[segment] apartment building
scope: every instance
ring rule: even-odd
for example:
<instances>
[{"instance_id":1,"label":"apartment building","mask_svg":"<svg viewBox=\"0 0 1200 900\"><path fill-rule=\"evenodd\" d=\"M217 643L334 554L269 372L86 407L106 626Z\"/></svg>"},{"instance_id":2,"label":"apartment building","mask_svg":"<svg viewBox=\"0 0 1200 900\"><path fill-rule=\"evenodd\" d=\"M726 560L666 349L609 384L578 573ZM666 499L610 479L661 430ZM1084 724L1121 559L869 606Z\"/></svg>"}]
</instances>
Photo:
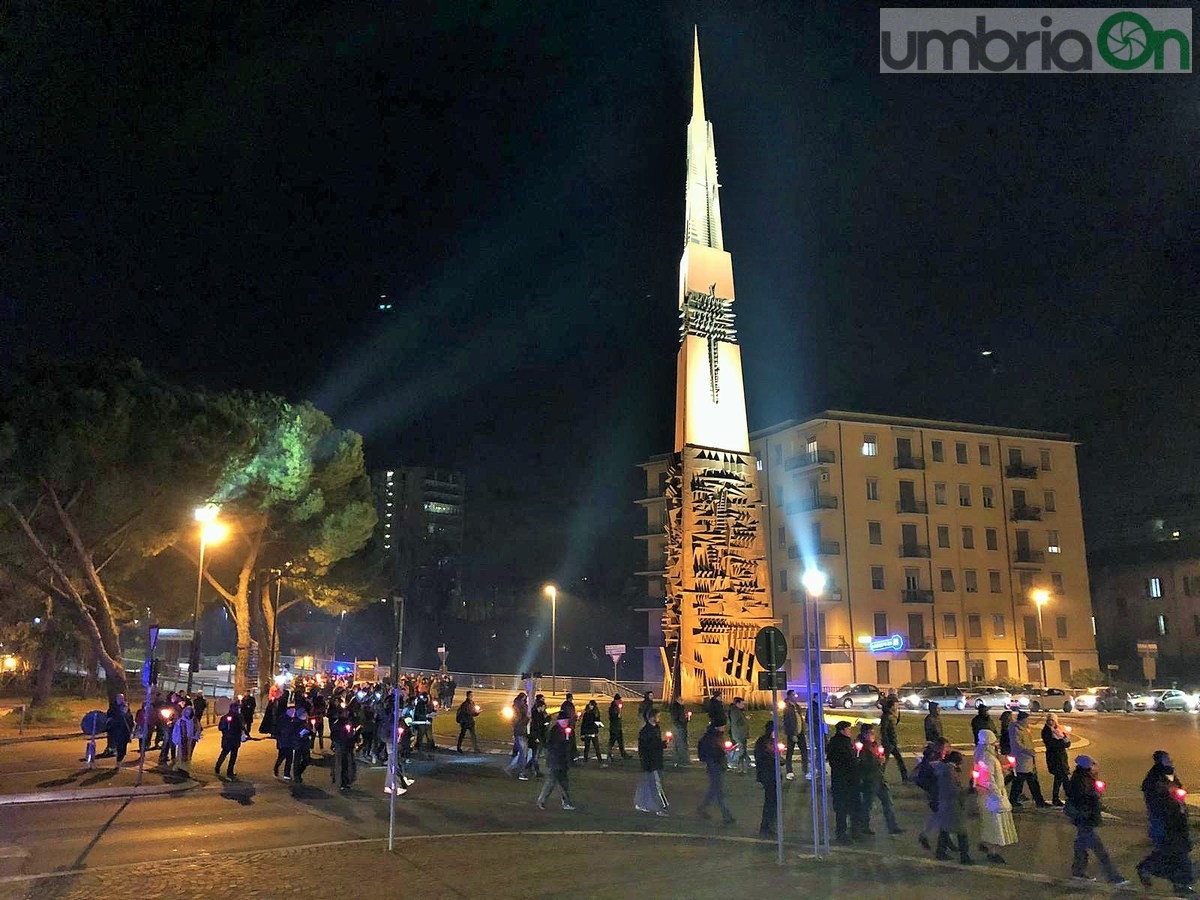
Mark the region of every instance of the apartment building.
<instances>
[{"instance_id":1,"label":"apartment building","mask_svg":"<svg viewBox=\"0 0 1200 900\"><path fill-rule=\"evenodd\" d=\"M835 411L804 421L788 421L752 434L750 444L759 461L774 609L793 648L789 661L789 681L803 683L803 572L814 567L825 573L828 587L816 602L821 619L821 663L826 686L858 681L890 686L925 680L948 683L1002 679L1062 687L1075 669L1098 666L1074 446L1063 434ZM644 462L646 531L637 537L647 543L648 596L662 598L662 577L665 456ZM899 635L903 649L870 650L872 639Z\"/></svg>"},{"instance_id":2,"label":"apartment building","mask_svg":"<svg viewBox=\"0 0 1200 900\"><path fill-rule=\"evenodd\" d=\"M1097 624L1097 644L1104 663L1116 665L1122 680L1140 680L1142 672L1137 645L1140 641L1157 645L1158 672L1162 676L1196 677L1200 655L1200 541L1193 535L1171 540L1148 540L1091 554L1089 561L1093 603Z\"/></svg>"}]
</instances>

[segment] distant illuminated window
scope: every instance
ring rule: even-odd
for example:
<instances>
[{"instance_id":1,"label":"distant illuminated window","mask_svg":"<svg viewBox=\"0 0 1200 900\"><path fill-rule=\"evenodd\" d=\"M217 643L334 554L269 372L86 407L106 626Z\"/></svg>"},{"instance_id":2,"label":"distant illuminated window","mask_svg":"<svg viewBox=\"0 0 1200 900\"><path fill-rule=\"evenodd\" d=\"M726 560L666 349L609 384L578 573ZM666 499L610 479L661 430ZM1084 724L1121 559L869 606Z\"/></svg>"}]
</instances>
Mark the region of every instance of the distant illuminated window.
<instances>
[{"instance_id":1,"label":"distant illuminated window","mask_svg":"<svg viewBox=\"0 0 1200 900\"><path fill-rule=\"evenodd\" d=\"M864 438L862 446L862 456L874 457L878 455L878 444L876 435L870 434L866 434Z\"/></svg>"},{"instance_id":2,"label":"distant illuminated window","mask_svg":"<svg viewBox=\"0 0 1200 900\"><path fill-rule=\"evenodd\" d=\"M1151 577L1147 579L1147 597L1154 599L1161 599L1163 595L1161 579L1158 577Z\"/></svg>"},{"instance_id":3,"label":"distant illuminated window","mask_svg":"<svg viewBox=\"0 0 1200 900\"><path fill-rule=\"evenodd\" d=\"M1157 630L1159 635L1166 635L1168 632L1168 626L1167 617L1160 615L1157 618Z\"/></svg>"},{"instance_id":4,"label":"distant illuminated window","mask_svg":"<svg viewBox=\"0 0 1200 900\"><path fill-rule=\"evenodd\" d=\"M1055 554L1061 553L1061 547L1059 541L1059 534L1057 530L1047 530L1047 552Z\"/></svg>"}]
</instances>

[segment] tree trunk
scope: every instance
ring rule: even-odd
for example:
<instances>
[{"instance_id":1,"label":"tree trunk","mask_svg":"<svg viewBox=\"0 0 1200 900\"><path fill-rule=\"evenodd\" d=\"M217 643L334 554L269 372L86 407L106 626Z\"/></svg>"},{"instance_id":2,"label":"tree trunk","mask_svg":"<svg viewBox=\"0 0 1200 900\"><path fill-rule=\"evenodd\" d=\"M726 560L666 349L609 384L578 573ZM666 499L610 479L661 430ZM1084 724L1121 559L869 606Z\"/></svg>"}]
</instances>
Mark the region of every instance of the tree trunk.
<instances>
[{"instance_id":1,"label":"tree trunk","mask_svg":"<svg viewBox=\"0 0 1200 900\"><path fill-rule=\"evenodd\" d=\"M80 699L86 699L96 693L96 673L98 664L97 654L89 641L81 641L80 647L82 660L83 676L80 691Z\"/></svg>"},{"instance_id":2,"label":"tree trunk","mask_svg":"<svg viewBox=\"0 0 1200 900\"><path fill-rule=\"evenodd\" d=\"M43 706L49 702L53 686L57 657L56 635L51 634L49 625L43 633L38 652L38 662L32 686L30 706L35 707Z\"/></svg>"},{"instance_id":3,"label":"tree trunk","mask_svg":"<svg viewBox=\"0 0 1200 900\"><path fill-rule=\"evenodd\" d=\"M262 633L259 637L260 651L263 657L260 661L258 687L260 697L266 697L273 682L273 666L278 667L278 635L276 631L276 619L272 601L271 579L269 577L260 584L258 605L262 615L256 619L262 623Z\"/></svg>"}]
</instances>

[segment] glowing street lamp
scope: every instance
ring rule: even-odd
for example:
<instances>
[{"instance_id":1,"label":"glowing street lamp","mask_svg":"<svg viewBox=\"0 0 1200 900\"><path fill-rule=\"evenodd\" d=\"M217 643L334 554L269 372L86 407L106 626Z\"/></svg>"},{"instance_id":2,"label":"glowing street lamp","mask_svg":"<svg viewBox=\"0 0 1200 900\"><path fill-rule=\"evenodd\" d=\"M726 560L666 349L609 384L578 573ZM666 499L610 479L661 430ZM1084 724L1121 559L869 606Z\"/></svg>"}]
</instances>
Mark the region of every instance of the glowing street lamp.
<instances>
[{"instance_id":1,"label":"glowing street lamp","mask_svg":"<svg viewBox=\"0 0 1200 900\"><path fill-rule=\"evenodd\" d=\"M556 692L556 602L558 590L556 586L552 584L546 584L543 588L543 594L551 601L552 611L552 693Z\"/></svg>"},{"instance_id":2,"label":"glowing street lamp","mask_svg":"<svg viewBox=\"0 0 1200 900\"><path fill-rule=\"evenodd\" d=\"M1031 596L1037 608L1037 613L1039 665L1043 690L1045 690L1047 684L1045 668L1045 650L1043 638L1042 622L1044 605L1050 600L1050 592L1043 588L1032 590Z\"/></svg>"},{"instance_id":3,"label":"glowing street lamp","mask_svg":"<svg viewBox=\"0 0 1200 900\"><path fill-rule=\"evenodd\" d=\"M195 509L194 518L200 524L199 533L199 553L197 589L192 622L192 638L186 686L186 693L191 694L194 671L199 665L199 632L198 628L205 561L206 545L219 543L226 535L229 528L217 520L218 507L209 504Z\"/></svg>"}]
</instances>

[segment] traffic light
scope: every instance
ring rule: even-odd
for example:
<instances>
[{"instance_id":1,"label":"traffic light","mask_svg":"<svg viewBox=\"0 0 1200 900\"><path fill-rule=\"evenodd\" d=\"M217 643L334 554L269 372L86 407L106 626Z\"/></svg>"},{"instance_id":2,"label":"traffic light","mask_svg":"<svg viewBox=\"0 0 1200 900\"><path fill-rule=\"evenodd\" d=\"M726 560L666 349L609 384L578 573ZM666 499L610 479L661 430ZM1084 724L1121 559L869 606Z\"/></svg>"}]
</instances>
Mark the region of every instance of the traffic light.
<instances>
[{"instance_id":1,"label":"traffic light","mask_svg":"<svg viewBox=\"0 0 1200 900\"><path fill-rule=\"evenodd\" d=\"M157 685L159 677L161 660L155 658L150 661L149 678L149 683L152 685Z\"/></svg>"}]
</instances>

